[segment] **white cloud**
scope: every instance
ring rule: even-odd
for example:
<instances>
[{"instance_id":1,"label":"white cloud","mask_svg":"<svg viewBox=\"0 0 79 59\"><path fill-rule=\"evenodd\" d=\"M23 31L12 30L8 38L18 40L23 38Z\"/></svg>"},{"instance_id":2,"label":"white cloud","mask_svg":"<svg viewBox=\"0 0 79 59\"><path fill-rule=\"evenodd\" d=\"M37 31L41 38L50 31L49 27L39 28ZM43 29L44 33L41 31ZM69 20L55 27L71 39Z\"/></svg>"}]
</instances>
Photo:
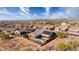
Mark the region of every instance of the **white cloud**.
<instances>
[{"instance_id":1,"label":"white cloud","mask_svg":"<svg viewBox=\"0 0 79 59\"><path fill-rule=\"evenodd\" d=\"M21 7L20 6L20 11L19 12L15 14L8 11L7 10L6 8L0 8L0 14L0 19L13 19L11 18L15 19L19 19L17 20L22 19L27 19L25 20L30 19L43 19L41 18L45 19L48 18L49 19L53 19L51 18L55 19L68 18L79 18L79 8L60 8L65 10L63 11L59 11L55 13L54 12L51 16L50 13L50 7L45 7L45 11L47 12L43 13L44 16L39 16L36 14L33 15L28 12L30 11L29 8ZM5 16L4 15L9 15L9 17ZM3 13L3 16L1 16L2 15Z\"/></svg>"},{"instance_id":2,"label":"white cloud","mask_svg":"<svg viewBox=\"0 0 79 59\"><path fill-rule=\"evenodd\" d=\"M0 15L7 15L3 17L0 16L0 19L4 18L3 19L3 20L6 19L19 19L19 16L12 13L8 11L6 10L8 9L3 8L1 9L0 7ZM10 17L7 17L8 16ZM12 17L14 18L11 18Z\"/></svg>"},{"instance_id":3,"label":"white cloud","mask_svg":"<svg viewBox=\"0 0 79 59\"><path fill-rule=\"evenodd\" d=\"M29 15L30 15L29 10L29 8L24 7L20 7L20 9L24 14Z\"/></svg>"},{"instance_id":4,"label":"white cloud","mask_svg":"<svg viewBox=\"0 0 79 59\"><path fill-rule=\"evenodd\" d=\"M49 16L50 10L51 7L45 7L45 13L42 13L46 16Z\"/></svg>"},{"instance_id":5,"label":"white cloud","mask_svg":"<svg viewBox=\"0 0 79 59\"><path fill-rule=\"evenodd\" d=\"M29 10L30 12L29 7L20 7L21 13L20 11L20 15L26 16L24 17L27 19L35 19L37 17L36 13L35 15L30 14L29 12Z\"/></svg>"},{"instance_id":6,"label":"white cloud","mask_svg":"<svg viewBox=\"0 0 79 59\"><path fill-rule=\"evenodd\" d=\"M79 8L75 8L71 7L73 8L64 8L63 7L64 11L59 11L51 15L50 18L56 19L67 18L79 18Z\"/></svg>"},{"instance_id":7,"label":"white cloud","mask_svg":"<svg viewBox=\"0 0 79 59\"><path fill-rule=\"evenodd\" d=\"M66 12L70 19L71 18L79 18L79 8L78 7L76 8L66 8Z\"/></svg>"},{"instance_id":8,"label":"white cloud","mask_svg":"<svg viewBox=\"0 0 79 59\"><path fill-rule=\"evenodd\" d=\"M31 18L29 17L29 13L27 14L24 13L25 12L19 11L18 13L15 13L15 14L8 11L7 10L6 8L0 8L0 20L4 19L3 20L9 19L8 20L12 20L13 19L13 20L23 20L23 19L28 19L28 18ZM7 16L4 16L4 15L7 15ZM1 15L3 15L2 17ZM8 18L7 16L9 16ZM28 10L28 9L25 9Z\"/></svg>"},{"instance_id":9,"label":"white cloud","mask_svg":"<svg viewBox=\"0 0 79 59\"><path fill-rule=\"evenodd\" d=\"M29 6L28 8L26 7L20 7L21 12L20 13L21 15L25 15L26 17L26 19L38 19L42 16L38 16L36 13L33 15L29 13L30 9L29 11Z\"/></svg>"}]
</instances>

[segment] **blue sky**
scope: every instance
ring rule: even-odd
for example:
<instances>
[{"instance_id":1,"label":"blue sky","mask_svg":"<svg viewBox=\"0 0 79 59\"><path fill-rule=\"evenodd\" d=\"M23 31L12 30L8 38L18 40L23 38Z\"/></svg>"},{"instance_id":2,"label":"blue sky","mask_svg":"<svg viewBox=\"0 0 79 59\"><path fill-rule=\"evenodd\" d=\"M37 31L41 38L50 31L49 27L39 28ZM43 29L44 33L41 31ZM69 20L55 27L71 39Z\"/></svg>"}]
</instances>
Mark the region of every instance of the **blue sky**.
<instances>
[{"instance_id":1,"label":"blue sky","mask_svg":"<svg viewBox=\"0 0 79 59\"><path fill-rule=\"evenodd\" d=\"M77 7L78 8L74 7L76 8L72 7L0 7L0 20L24 20L37 19L56 19L69 18L74 18L78 19L79 17L79 8Z\"/></svg>"}]
</instances>

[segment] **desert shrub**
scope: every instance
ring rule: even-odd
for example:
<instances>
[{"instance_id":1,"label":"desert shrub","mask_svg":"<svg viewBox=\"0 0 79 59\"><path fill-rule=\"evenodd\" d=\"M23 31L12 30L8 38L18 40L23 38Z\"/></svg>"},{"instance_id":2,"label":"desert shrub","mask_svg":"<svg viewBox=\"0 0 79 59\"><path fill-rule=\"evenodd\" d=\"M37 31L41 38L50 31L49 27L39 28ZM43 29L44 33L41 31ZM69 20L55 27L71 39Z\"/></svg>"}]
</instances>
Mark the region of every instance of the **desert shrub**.
<instances>
[{"instance_id":1,"label":"desert shrub","mask_svg":"<svg viewBox=\"0 0 79 59\"><path fill-rule=\"evenodd\" d=\"M0 37L2 37L6 34L4 32L0 32Z\"/></svg>"},{"instance_id":2,"label":"desert shrub","mask_svg":"<svg viewBox=\"0 0 79 59\"><path fill-rule=\"evenodd\" d=\"M72 42L71 40L71 45L73 45L75 47L79 45L79 41L75 40L73 40Z\"/></svg>"},{"instance_id":3,"label":"desert shrub","mask_svg":"<svg viewBox=\"0 0 79 59\"><path fill-rule=\"evenodd\" d=\"M69 45L69 51L75 51L76 49L77 48L72 45Z\"/></svg>"},{"instance_id":4,"label":"desert shrub","mask_svg":"<svg viewBox=\"0 0 79 59\"><path fill-rule=\"evenodd\" d=\"M79 45L79 41L75 40L74 40L69 43L71 44L60 43L56 45L56 49L62 51L66 51L67 50L71 51L75 51L77 46Z\"/></svg>"},{"instance_id":5,"label":"desert shrub","mask_svg":"<svg viewBox=\"0 0 79 59\"><path fill-rule=\"evenodd\" d=\"M3 39L10 39L9 35L5 34L2 38Z\"/></svg>"},{"instance_id":6,"label":"desert shrub","mask_svg":"<svg viewBox=\"0 0 79 59\"><path fill-rule=\"evenodd\" d=\"M59 38L66 38L67 36L68 35L62 32L58 32L56 33Z\"/></svg>"},{"instance_id":7,"label":"desert shrub","mask_svg":"<svg viewBox=\"0 0 79 59\"><path fill-rule=\"evenodd\" d=\"M71 41L69 46L69 50L72 51L76 50L76 48L79 44L79 41L75 40Z\"/></svg>"},{"instance_id":8,"label":"desert shrub","mask_svg":"<svg viewBox=\"0 0 79 59\"><path fill-rule=\"evenodd\" d=\"M23 51L33 51L33 48L31 47L26 47L28 48L24 48Z\"/></svg>"},{"instance_id":9,"label":"desert shrub","mask_svg":"<svg viewBox=\"0 0 79 59\"><path fill-rule=\"evenodd\" d=\"M33 49L31 48L29 48L25 50L29 51L33 51Z\"/></svg>"},{"instance_id":10,"label":"desert shrub","mask_svg":"<svg viewBox=\"0 0 79 59\"><path fill-rule=\"evenodd\" d=\"M62 51L68 50L69 48L69 46L68 45L63 43L59 43L58 45L57 43L56 49Z\"/></svg>"},{"instance_id":11,"label":"desert shrub","mask_svg":"<svg viewBox=\"0 0 79 59\"><path fill-rule=\"evenodd\" d=\"M5 39L9 39L9 35L4 33L5 32L0 32L0 38Z\"/></svg>"}]
</instances>

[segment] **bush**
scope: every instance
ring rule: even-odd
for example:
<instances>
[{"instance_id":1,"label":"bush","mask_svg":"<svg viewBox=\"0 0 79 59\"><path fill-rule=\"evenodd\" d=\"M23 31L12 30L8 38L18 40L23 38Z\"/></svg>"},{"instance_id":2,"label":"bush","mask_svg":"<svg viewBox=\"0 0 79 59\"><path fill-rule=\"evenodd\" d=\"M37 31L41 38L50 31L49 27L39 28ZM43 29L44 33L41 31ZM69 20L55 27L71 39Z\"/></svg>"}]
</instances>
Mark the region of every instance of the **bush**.
<instances>
[{"instance_id":1,"label":"bush","mask_svg":"<svg viewBox=\"0 0 79 59\"><path fill-rule=\"evenodd\" d=\"M58 43L60 44L57 44L56 48L58 49L56 50L65 51L69 49L69 46L68 45L63 43Z\"/></svg>"},{"instance_id":2,"label":"bush","mask_svg":"<svg viewBox=\"0 0 79 59\"><path fill-rule=\"evenodd\" d=\"M69 45L69 51L75 51L76 49L77 48L72 45Z\"/></svg>"},{"instance_id":3,"label":"bush","mask_svg":"<svg viewBox=\"0 0 79 59\"><path fill-rule=\"evenodd\" d=\"M62 51L66 51L67 50L71 51L75 51L77 46L79 45L79 41L75 40L74 40L70 42L70 44L61 43L57 44L56 49Z\"/></svg>"},{"instance_id":4,"label":"bush","mask_svg":"<svg viewBox=\"0 0 79 59\"><path fill-rule=\"evenodd\" d=\"M56 33L59 38L66 38L67 36L68 35L62 32L58 32Z\"/></svg>"},{"instance_id":5,"label":"bush","mask_svg":"<svg viewBox=\"0 0 79 59\"><path fill-rule=\"evenodd\" d=\"M0 37L2 37L6 34L4 32L0 32Z\"/></svg>"},{"instance_id":6,"label":"bush","mask_svg":"<svg viewBox=\"0 0 79 59\"><path fill-rule=\"evenodd\" d=\"M69 47L70 47L69 50L72 51L76 50L76 48L79 44L79 41L75 40L73 40L72 42L71 40Z\"/></svg>"},{"instance_id":7,"label":"bush","mask_svg":"<svg viewBox=\"0 0 79 59\"><path fill-rule=\"evenodd\" d=\"M75 40L73 40L72 42L71 40L71 45L75 47L79 45L79 41Z\"/></svg>"},{"instance_id":8,"label":"bush","mask_svg":"<svg viewBox=\"0 0 79 59\"><path fill-rule=\"evenodd\" d=\"M9 39L9 35L4 33L5 32L0 32L0 38L5 39Z\"/></svg>"},{"instance_id":9,"label":"bush","mask_svg":"<svg viewBox=\"0 0 79 59\"><path fill-rule=\"evenodd\" d=\"M33 51L33 48L31 47L27 47L21 50L25 51Z\"/></svg>"},{"instance_id":10,"label":"bush","mask_svg":"<svg viewBox=\"0 0 79 59\"><path fill-rule=\"evenodd\" d=\"M5 35L1 38L4 39L10 39L9 35Z\"/></svg>"}]
</instances>

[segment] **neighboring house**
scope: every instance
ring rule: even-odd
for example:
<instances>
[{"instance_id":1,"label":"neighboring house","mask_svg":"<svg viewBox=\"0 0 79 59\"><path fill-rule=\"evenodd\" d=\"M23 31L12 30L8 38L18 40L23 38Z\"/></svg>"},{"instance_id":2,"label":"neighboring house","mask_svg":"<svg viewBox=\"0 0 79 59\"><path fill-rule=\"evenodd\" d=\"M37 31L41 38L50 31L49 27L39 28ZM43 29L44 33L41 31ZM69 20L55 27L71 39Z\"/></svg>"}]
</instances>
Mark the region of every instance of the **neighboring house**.
<instances>
[{"instance_id":1,"label":"neighboring house","mask_svg":"<svg viewBox=\"0 0 79 59\"><path fill-rule=\"evenodd\" d=\"M26 32L30 33L35 31L37 29L29 28L31 29L26 29Z\"/></svg>"},{"instance_id":2,"label":"neighboring house","mask_svg":"<svg viewBox=\"0 0 79 59\"><path fill-rule=\"evenodd\" d=\"M59 26L61 27L57 27L56 26L55 31L65 32L68 31L69 27L67 26Z\"/></svg>"},{"instance_id":3,"label":"neighboring house","mask_svg":"<svg viewBox=\"0 0 79 59\"><path fill-rule=\"evenodd\" d=\"M30 33L34 31L36 30L31 28L29 29L21 29L17 30L14 32L16 35L27 36L29 32Z\"/></svg>"},{"instance_id":4,"label":"neighboring house","mask_svg":"<svg viewBox=\"0 0 79 59\"><path fill-rule=\"evenodd\" d=\"M3 28L0 28L0 32L4 31L3 30Z\"/></svg>"},{"instance_id":5,"label":"neighboring house","mask_svg":"<svg viewBox=\"0 0 79 59\"><path fill-rule=\"evenodd\" d=\"M30 33L29 36L29 37L34 39L39 38L42 33L45 29L36 29L35 31Z\"/></svg>"},{"instance_id":6,"label":"neighboring house","mask_svg":"<svg viewBox=\"0 0 79 59\"><path fill-rule=\"evenodd\" d=\"M6 34L14 33L15 29L16 28L5 28L1 31L4 32Z\"/></svg>"},{"instance_id":7,"label":"neighboring house","mask_svg":"<svg viewBox=\"0 0 79 59\"><path fill-rule=\"evenodd\" d=\"M61 23L61 26L63 26L67 25L67 23Z\"/></svg>"},{"instance_id":8,"label":"neighboring house","mask_svg":"<svg viewBox=\"0 0 79 59\"><path fill-rule=\"evenodd\" d=\"M69 29L69 27L70 25L66 23L61 23L61 25L60 26L55 28L55 31L63 32L67 32Z\"/></svg>"},{"instance_id":9,"label":"neighboring house","mask_svg":"<svg viewBox=\"0 0 79 59\"><path fill-rule=\"evenodd\" d=\"M16 35L20 35L20 31L19 30L15 30L14 33Z\"/></svg>"},{"instance_id":10,"label":"neighboring house","mask_svg":"<svg viewBox=\"0 0 79 59\"><path fill-rule=\"evenodd\" d=\"M47 25L42 28L46 29L53 30L55 29L55 26L51 25Z\"/></svg>"},{"instance_id":11,"label":"neighboring house","mask_svg":"<svg viewBox=\"0 0 79 59\"><path fill-rule=\"evenodd\" d=\"M28 32L24 31L19 33L21 34L19 35L27 37L28 36Z\"/></svg>"},{"instance_id":12,"label":"neighboring house","mask_svg":"<svg viewBox=\"0 0 79 59\"><path fill-rule=\"evenodd\" d=\"M30 33L29 36L30 40L31 39L38 44L42 45L46 43L46 42L51 40L52 39L53 40L56 36L56 34L55 33L50 31L51 30L45 29L36 29L35 31Z\"/></svg>"},{"instance_id":13,"label":"neighboring house","mask_svg":"<svg viewBox=\"0 0 79 59\"><path fill-rule=\"evenodd\" d=\"M17 28L14 32L15 35L21 35L21 33L25 31L25 29L21 29L17 30Z\"/></svg>"}]
</instances>

